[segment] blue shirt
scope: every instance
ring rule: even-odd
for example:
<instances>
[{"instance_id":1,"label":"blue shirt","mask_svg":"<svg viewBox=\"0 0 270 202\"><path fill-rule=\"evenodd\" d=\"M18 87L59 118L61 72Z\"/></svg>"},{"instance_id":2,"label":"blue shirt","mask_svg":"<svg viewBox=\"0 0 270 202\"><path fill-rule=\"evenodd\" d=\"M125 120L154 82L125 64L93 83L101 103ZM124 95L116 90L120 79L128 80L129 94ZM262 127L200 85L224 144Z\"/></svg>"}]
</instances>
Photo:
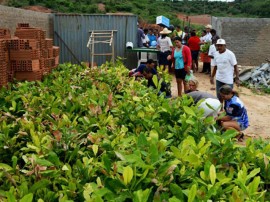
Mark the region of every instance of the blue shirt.
<instances>
[{"instance_id":1,"label":"blue shirt","mask_svg":"<svg viewBox=\"0 0 270 202\"><path fill-rule=\"evenodd\" d=\"M245 127L247 127L249 126L249 122L248 118L247 111L243 103L238 97L234 95L230 100L226 100L225 103L224 108L226 112L226 114L232 118L232 120L236 120L239 124Z\"/></svg>"},{"instance_id":2,"label":"blue shirt","mask_svg":"<svg viewBox=\"0 0 270 202\"><path fill-rule=\"evenodd\" d=\"M139 73L143 74L143 72L152 73L153 75L157 74L157 72L155 68L146 68L148 67L144 64L142 64L134 71L137 72L141 72Z\"/></svg>"},{"instance_id":3,"label":"blue shirt","mask_svg":"<svg viewBox=\"0 0 270 202\"><path fill-rule=\"evenodd\" d=\"M150 34L147 35L149 39L149 42L150 46L152 41L156 41L156 36L153 34L150 35Z\"/></svg>"},{"instance_id":4,"label":"blue shirt","mask_svg":"<svg viewBox=\"0 0 270 202\"><path fill-rule=\"evenodd\" d=\"M184 67L184 61L182 53L182 46L181 49L178 51L174 50L175 65L175 69L183 69Z\"/></svg>"}]
</instances>

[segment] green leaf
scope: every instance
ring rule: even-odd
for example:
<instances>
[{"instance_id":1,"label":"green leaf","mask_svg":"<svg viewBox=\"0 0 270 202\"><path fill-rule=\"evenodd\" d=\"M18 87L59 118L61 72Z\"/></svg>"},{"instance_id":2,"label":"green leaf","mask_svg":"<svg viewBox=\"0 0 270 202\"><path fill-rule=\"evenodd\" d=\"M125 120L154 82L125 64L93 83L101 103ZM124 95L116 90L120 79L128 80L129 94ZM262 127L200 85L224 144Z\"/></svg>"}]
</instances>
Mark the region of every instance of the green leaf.
<instances>
[{"instance_id":1,"label":"green leaf","mask_svg":"<svg viewBox=\"0 0 270 202\"><path fill-rule=\"evenodd\" d=\"M133 96L133 101L140 102L142 100L137 96Z\"/></svg>"},{"instance_id":2,"label":"green leaf","mask_svg":"<svg viewBox=\"0 0 270 202\"><path fill-rule=\"evenodd\" d=\"M209 172L210 176L210 180L212 185L214 185L216 180L216 169L214 165L212 164L210 167L210 174Z\"/></svg>"},{"instance_id":3,"label":"green leaf","mask_svg":"<svg viewBox=\"0 0 270 202\"><path fill-rule=\"evenodd\" d=\"M255 177L253 181L248 185L248 189L250 194L253 194L257 192L259 184L260 184L260 177L258 176L259 177Z\"/></svg>"},{"instance_id":4,"label":"green leaf","mask_svg":"<svg viewBox=\"0 0 270 202\"><path fill-rule=\"evenodd\" d=\"M159 138L158 132L155 130L151 130L150 133L149 137L150 136L151 137L151 141L153 141L158 142Z\"/></svg>"},{"instance_id":5,"label":"green leaf","mask_svg":"<svg viewBox=\"0 0 270 202\"><path fill-rule=\"evenodd\" d=\"M8 199L7 202L16 202L16 199L14 194L9 192L5 192L7 199Z\"/></svg>"},{"instance_id":6,"label":"green leaf","mask_svg":"<svg viewBox=\"0 0 270 202\"><path fill-rule=\"evenodd\" d=\"M97 155L98 149L98 145L94 145L96 144L92 145L92 149L94 153L95 157Z\"/></svg>"},{"instance_id":7,"label":"green leaf","mask_svg":"<svg viewBox=\"0 0 270 202\"><path fill-rule=\"evenodd\" d=\"M177 198L175 196L171 198L170 197L169 202L180 202L184 201Z\"/></svg>"},{"instance_id":8,"label":"green leaf","mask_svg":"<svg viewBox=\"0 0 270 202\"><path fill-rule=\"evenodd\" d=\"M8 171L12 170L12 167L6 164L2 163L0 163L0 170L3 170Z\"/></svg>"},{"instance_id":9,"label":"green leaf","mask_svg":"<svg viewBox=\"0 0 270 202\"><path fill-rule=\"evenodd\" d=\"M196 196L197 189L197 185L195 184L194 183L188 193L188 202L194 202L194 200Z\"/></svg>"},{"instance_id":10,"label":"green leaf","mask_svg":"<svg viewBox=\"0 0 270 202\"><path fill-rule=\"evenodd\" d=\"M260 173L260 168L255 168L257 169L252 170L249 175L248 175L246 179L247 181L255 176L259 173Z\"/></svg>"},{"instance_id":11,"label":"green leaf","mask_svg":"<svg viewBox=\"0 0 270 202\"><path fill-rule=\"evenodd\" d=\"M109 172L110 171L112 166L111 161L107 155L108 154L106 154L102 156L103 164L107 172Z\"/></svg>"},{"instance_id":12,"label":"green leaf","mask_svg":"<svg viewBox=\"0 0 270 202\"><path fill-rule=\"evenodd\" d=\"M158 161L159 158L159 154L157 144L153 143L150 145L149 151L151 162L152 163L156 163L154 162Z\"/></svg>"},{"instance_id":13,"label":"green leaf","mask_svg":"<svg viewBox=\"0 0 270 202\"><path fill-rule=\"evenodd\" d=\"M31 130L30 128L30 132L32 140L32 141L36 147L40 148L40 142L39 137L32 128Z\"/></svg>"},{"instance_id":14,"label":"green leaf","mask_svg":"<svg viewBox=\"0 0 270 202\"><path fill-rule=\"evenodd\" d=\"M29 192L32 192L33 193L39 189L46 188L51 182L50 181L46 179L43 179L37 182L30 188Z\"/></svg>"},{"instance_id":15,"label":"green leaf","mask_svg":"<svg viewBox=\"0 0 270 202\"><path fill-rule=\"evenodd\" d=\"M152 187L151 189L147 189L143 191L141 190L140 190L133 192L134 196L134 197L133 201L136 202L143 202L148 201L149 196L151 192Z\"/></svg>"},{"instance_id":16,"label":"green leaf","mask_svg":"<svg viewBox=\"0 0 270 202\"><path fill-rule=\"evenodd\" d=\"M192 116L196 116L194 112L191 108L187 106L183 106L183 108L185 112L186 113Z\"/></svg>"},{"instance_id":17,"label":"green leaf","mask_svg":"<svg viewBox=\"0 0 270 202\"><path fill-rule=\"evenodd\" d=\"M19 201L22 202L32 202L33 198L33 193L30 193L26 195Z\"/></svg>"},{"instance_id":18,"label":"green leaf","mask_svg":"<svg viewBox=\"0 0 270 202\"><path fill-rule=\"evenodd\" d=\"M176 158L181 159L182 157L182 155L179 149L174 146L171 146L170 148L173 153L174 154Z\"/></svg>"},{"instance_id":19,"label":"green leaf","mask_svg":"<svg viewBox=\"0 0 270 202\"><path fill-rule=\"evenodd\" d=\"M123 175L124 183L125 185L129 184L133 177L133 171L131 167L128 166L124 168Z\"/></svg>"},{"instance_id":20,"label":"green leaf","mask_svg":"<svg viewBox=\"0 0 270 202\"><path fill-rule=\"evenodd\" d=\"M182 190L177 184L173 183L171 183L170 186L170 190L174 196L178 199L182 201L184 201L184 196Z\"/></svg>"},{"instance_id":21,"label":"green leaf","mask_svg":"<svg viewBox=\"0 0 270 202\"><path fill-rule=\"evenodd\" d=\"M44 159L36 159L36 163L39 165L46 166L53 166L55 165L51 163L51 162Z\"/></svg>"},{"instance_id":22,"label":"green leaf","mask_svg":"<svg viewBox=\"0 0 270 202\"><path fill-rule=\"evenodd\" d=\"M115 193L120 191L121 190L126 188L124 184L122 183L123 182L117 179L106 178L105 181L105 187L109 189L113 192L115 192Z\"/></svg>"},{"instance_id":23,"label":"green leaf","mask_svg":"<svg viewBox=\"0 0 270 202\"><path fill-rule=\"evenodd\" d=\"M154 84L157 89L158 87L158 79L157 75L153 75L152 79Z\"/></svg>"}]
</instances>

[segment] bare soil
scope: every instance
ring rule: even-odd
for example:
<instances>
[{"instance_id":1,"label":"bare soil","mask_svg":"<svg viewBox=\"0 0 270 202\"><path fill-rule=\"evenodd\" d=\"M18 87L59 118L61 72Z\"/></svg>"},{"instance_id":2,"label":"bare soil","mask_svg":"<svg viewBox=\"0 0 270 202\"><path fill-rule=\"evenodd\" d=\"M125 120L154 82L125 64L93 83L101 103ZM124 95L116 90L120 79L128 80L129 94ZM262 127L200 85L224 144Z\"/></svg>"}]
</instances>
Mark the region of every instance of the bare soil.
<instances>
[{"instance_id":1,"label":"bare soil","mask_svg":"<svg viewBox=\"0 0 270 202\"><path fill-rule=\"evenodd\" d=\"M244 132L245 136L256 138L260 138L269 139L270 137L270 128L268 124L270 123L270 95L264 94L262 95L244 87L237 87L235 84L235 90L239 92L240 98L244 103L247 109L250 123L250 125ZM199 85L198 90L203 91L216 95L215 90L210 89L216 86L210 84L210 80L209 76L203 73L199 73L203 67L199 67L199 71L194 74L199 81ZM175 77L173 77L172 86L172 93L173 97L177 97L177 89Z\"/></svg>"}]
</instances>

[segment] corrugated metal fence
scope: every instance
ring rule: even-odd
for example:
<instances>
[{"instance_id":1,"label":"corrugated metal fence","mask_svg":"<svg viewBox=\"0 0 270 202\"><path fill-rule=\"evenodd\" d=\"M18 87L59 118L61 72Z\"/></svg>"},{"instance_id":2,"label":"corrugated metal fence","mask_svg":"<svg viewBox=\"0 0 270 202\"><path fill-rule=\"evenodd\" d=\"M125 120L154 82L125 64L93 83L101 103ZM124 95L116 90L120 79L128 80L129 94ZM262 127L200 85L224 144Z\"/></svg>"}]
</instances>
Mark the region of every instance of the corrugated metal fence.
<instances>
[{"instance_id":1,"label":"corrugated metal fence","mask_svg":"<svg viewBox=\"0 0 270 202\"><path fill-rule=\"evenodd\" d=\"M60 62L62 63L67 62L78 63L83 61L88 63L90 60L90 52L87 47L87 43L89 39L90 32L95 30L117 30L114 34L114 44L115 56L126 57L126 42L130 41L136 44L137 36L137 16L133 15L96 15L64 14L55 14L54 19L54 45L60 46L61 50L60 55ZM107 53L112 51L111 47L107 44L100 43L95 45L95 53ZM111 60L111 56L95 56L94 61L99 65Z\"/></svg>"}]
</instances>

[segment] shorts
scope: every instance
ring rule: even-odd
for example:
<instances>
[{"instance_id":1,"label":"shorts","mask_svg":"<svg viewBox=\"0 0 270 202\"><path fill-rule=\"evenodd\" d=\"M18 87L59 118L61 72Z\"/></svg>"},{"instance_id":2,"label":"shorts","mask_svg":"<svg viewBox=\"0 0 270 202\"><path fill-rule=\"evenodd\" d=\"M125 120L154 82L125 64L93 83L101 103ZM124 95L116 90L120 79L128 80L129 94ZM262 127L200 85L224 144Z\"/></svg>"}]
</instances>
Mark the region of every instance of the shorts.
<instances>
[{"instance_id":1,"label":"shorts","mask_svg":"<svg viewBox=\"0 0 270 202\"><path fill-rule=\"evenodd\" d=\"M159 52L158 55L159 65L169 65L170 63L171 62L167 60L167 58L170 53L170 51L165 51L167 52Z\"/></svg>"},{"instance_id":2,"label":"shorts","mask_svg":"<svg viewBox=\"0 0 270 202\"><path fill-rule=\"evenodd\" d=\"M228 85L232 87L230 88L233 88L233 84L228 84L221 82L217 80L216 81L216 94L219 100L221 100L221 97L219 93L219 89L224 85Z\"/></svg>"},{"instance_id":3,"label":"shorts","mask_svg":"<svg viewBox=\"0 0 270 202\"><path fill-rule=\"evenodd\" d=\"M192 60L198 60L199 51L191 51L192 56Z\"/></svg>"},{"instance_id":4,"label":"shorts","mask_svg":"<svg viewBox=\"0 0 270 202\"><path fill-rule=\"evenodd\" d=\"M185 69L183 68L181 69L175 69L175 75L176 79L183 79L184 80L186 76L187 73Z\"/></svg>"},{"instance_id":5,"label":"shorts","mask_svg":"<svg viewBox=\"0 0 270 202\"><path fill-rule=\"evenodd\" d=\"M245 130L248 126L247 127L245 126L241 123L237 122L240 127L241 132L242 131Z\"/></svg>"}]
</instances>

